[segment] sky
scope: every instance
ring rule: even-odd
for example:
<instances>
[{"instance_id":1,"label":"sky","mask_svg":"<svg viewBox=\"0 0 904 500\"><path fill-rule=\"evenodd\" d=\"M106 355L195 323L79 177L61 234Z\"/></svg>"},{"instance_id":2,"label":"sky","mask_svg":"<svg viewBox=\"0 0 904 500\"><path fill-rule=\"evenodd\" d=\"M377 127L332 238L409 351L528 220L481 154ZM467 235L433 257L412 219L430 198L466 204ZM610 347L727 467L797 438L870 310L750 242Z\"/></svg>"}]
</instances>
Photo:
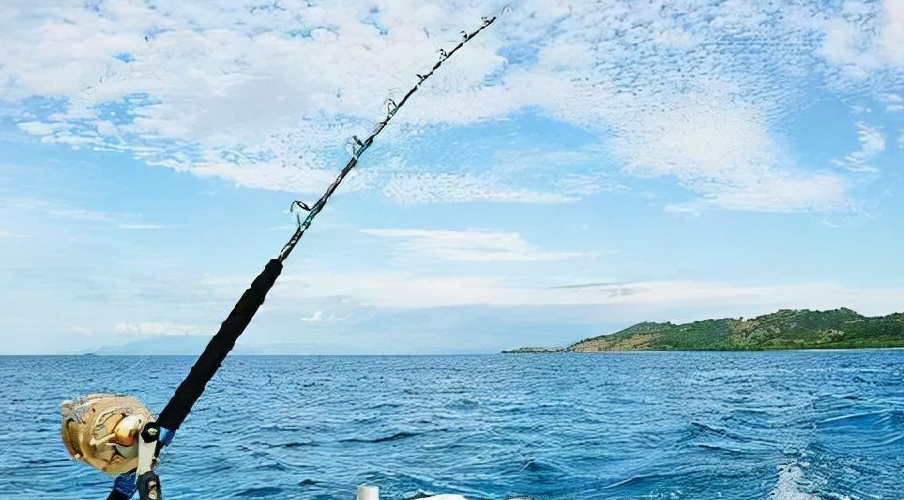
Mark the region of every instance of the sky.
<instances>
[{"instance_id":1,"label":"sky","mask_svg":"<svg viewBox=\"0 0 904 500\"><path fill-rule=\"evenodd\" d=\"M898 0L865 1L763 0L436 2L385 0L240 2L58 1L6 0L0 32L0 354L198 353L249 283L294 232L293 200L314 203L348 160L347 138L365 137L384 116L387 97L398 100L436 60L490 15L498 19L444 64L395 116L305 235L235 352L263 354L406 354L489 353L527 345L564 345L642 322L757 316L785 308L832 309L846 306L870 317L904 310L904 3Z\"/></svg>"}]
</instances>

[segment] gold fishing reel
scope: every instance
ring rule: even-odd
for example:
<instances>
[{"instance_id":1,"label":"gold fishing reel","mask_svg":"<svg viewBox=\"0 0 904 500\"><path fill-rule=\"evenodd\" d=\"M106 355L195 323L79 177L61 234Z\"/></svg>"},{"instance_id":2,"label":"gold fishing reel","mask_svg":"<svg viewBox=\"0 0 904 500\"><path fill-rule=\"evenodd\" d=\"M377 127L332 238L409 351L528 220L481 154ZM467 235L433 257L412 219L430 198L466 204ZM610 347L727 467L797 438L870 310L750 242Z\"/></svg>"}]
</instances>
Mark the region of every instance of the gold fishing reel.
<instances>
[{"instance_id":1,"label":"gold fishing reel","mask_svg":"<svg viewBox=\"0 0 904 500\"><path fill-rule=\"evenodd\" d=\"M138 464L138 451L139 435L145 424L153 420L152 415L144 405L134 397L110 394L97 393L62 403L62 438L68 452L72 458L111 475L118 475L136 468Z\"/></svg>"}]
</instances>

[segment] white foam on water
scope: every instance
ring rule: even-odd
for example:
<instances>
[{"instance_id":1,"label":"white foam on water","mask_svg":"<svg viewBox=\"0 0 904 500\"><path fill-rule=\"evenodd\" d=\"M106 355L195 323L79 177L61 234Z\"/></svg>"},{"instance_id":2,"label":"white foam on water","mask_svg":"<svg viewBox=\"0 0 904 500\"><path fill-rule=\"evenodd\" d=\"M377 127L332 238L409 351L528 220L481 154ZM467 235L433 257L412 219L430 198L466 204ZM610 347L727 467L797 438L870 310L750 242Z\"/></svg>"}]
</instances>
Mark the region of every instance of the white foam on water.
<instances>
[{"instance_id":1,"label":"white foam on water","mask_svg":"<svg viewBox=\"0 0 904 500\"><path fill-rule=\"evenodd\" d=\"M821 500L818 496L802 491L801 487L806 484L806 480L804 480L802 466L804 467L809 464L783 464L778 467L778 478L776 486L769 494L769 500Z\"/></svg>"}]
</instances>

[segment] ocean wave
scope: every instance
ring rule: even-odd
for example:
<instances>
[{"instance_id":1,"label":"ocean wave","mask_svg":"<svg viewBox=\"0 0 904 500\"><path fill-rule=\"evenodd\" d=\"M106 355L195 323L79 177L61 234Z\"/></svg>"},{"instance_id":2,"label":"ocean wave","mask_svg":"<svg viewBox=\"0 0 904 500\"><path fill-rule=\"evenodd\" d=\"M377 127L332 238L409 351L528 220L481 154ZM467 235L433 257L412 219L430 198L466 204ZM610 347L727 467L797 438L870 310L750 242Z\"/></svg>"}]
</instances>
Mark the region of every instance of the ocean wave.
<instances>
[{"instance_id":1,"label":"ocean wave","mask_svg":"<svg viewBox=\"0 0 904 500\"><path fill-rule=\"evenodd\" d=\"M392 434L371 438L363 438L357 437L342 439L338 442L347 443L381 443L394 441L418 436L422 434L422 433L407 431L400 431Z\"/></svg>"},{"instance_id":2,"label":"ocean wave","mask_svg":"<svg viewBox=\"0 0 904 500\"><path fill-rule=\"evenodd\" d=\"M624 356L300 357L242 357L225 366L161 458L159 471L167 497L183 500L214 498L254 498L335 500L353 497L356 483L377 484L386 499L412 498L416 492L461 494L470 500L505 500L516 493L544 500L708 500L717 498L759 500L867 500L900 498L904 487L904 399L899 388L904 386L904 350L824 353L636 353ZM27 500L49 495L77 499L103 498L109 493L110 477L70 461L59 440L59 401L84 393L94 367L81 359L16 357L0 361L0 380L15 376L18 385L0 385L0 402L19 401L0 410L0 499ZM127 393L130 388L153 410L160 410L191 363L191 358L110 358L103 361L123 379L101 383ZM357 384L362 372L382 374L380 384ZM856 382L853 377L861 370L876 383ZM144 385L149 372L168 383Z\"/></svg>"}]
</instances>

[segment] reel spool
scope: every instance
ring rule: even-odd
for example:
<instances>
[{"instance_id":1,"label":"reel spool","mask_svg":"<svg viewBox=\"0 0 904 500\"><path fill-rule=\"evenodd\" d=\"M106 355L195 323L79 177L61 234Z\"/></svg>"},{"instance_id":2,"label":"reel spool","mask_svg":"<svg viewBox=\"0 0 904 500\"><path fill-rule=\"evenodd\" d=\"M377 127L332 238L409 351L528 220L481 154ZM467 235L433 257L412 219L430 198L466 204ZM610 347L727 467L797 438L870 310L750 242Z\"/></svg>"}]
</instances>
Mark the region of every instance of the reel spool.
<instances>
[{"instance_id":1,"label":"reel spool","mask_svg":"<svg viewBox=\"0 0 904 500\"><path fill-rule=\"evenodd\" d=\"M146 423L153 420L152 413L135 397L98 393L62 403L62 438L68 452L72 458L111 475L118 475L136 468L138 464L138 435Z\"/></svg>"}]
</instances>

